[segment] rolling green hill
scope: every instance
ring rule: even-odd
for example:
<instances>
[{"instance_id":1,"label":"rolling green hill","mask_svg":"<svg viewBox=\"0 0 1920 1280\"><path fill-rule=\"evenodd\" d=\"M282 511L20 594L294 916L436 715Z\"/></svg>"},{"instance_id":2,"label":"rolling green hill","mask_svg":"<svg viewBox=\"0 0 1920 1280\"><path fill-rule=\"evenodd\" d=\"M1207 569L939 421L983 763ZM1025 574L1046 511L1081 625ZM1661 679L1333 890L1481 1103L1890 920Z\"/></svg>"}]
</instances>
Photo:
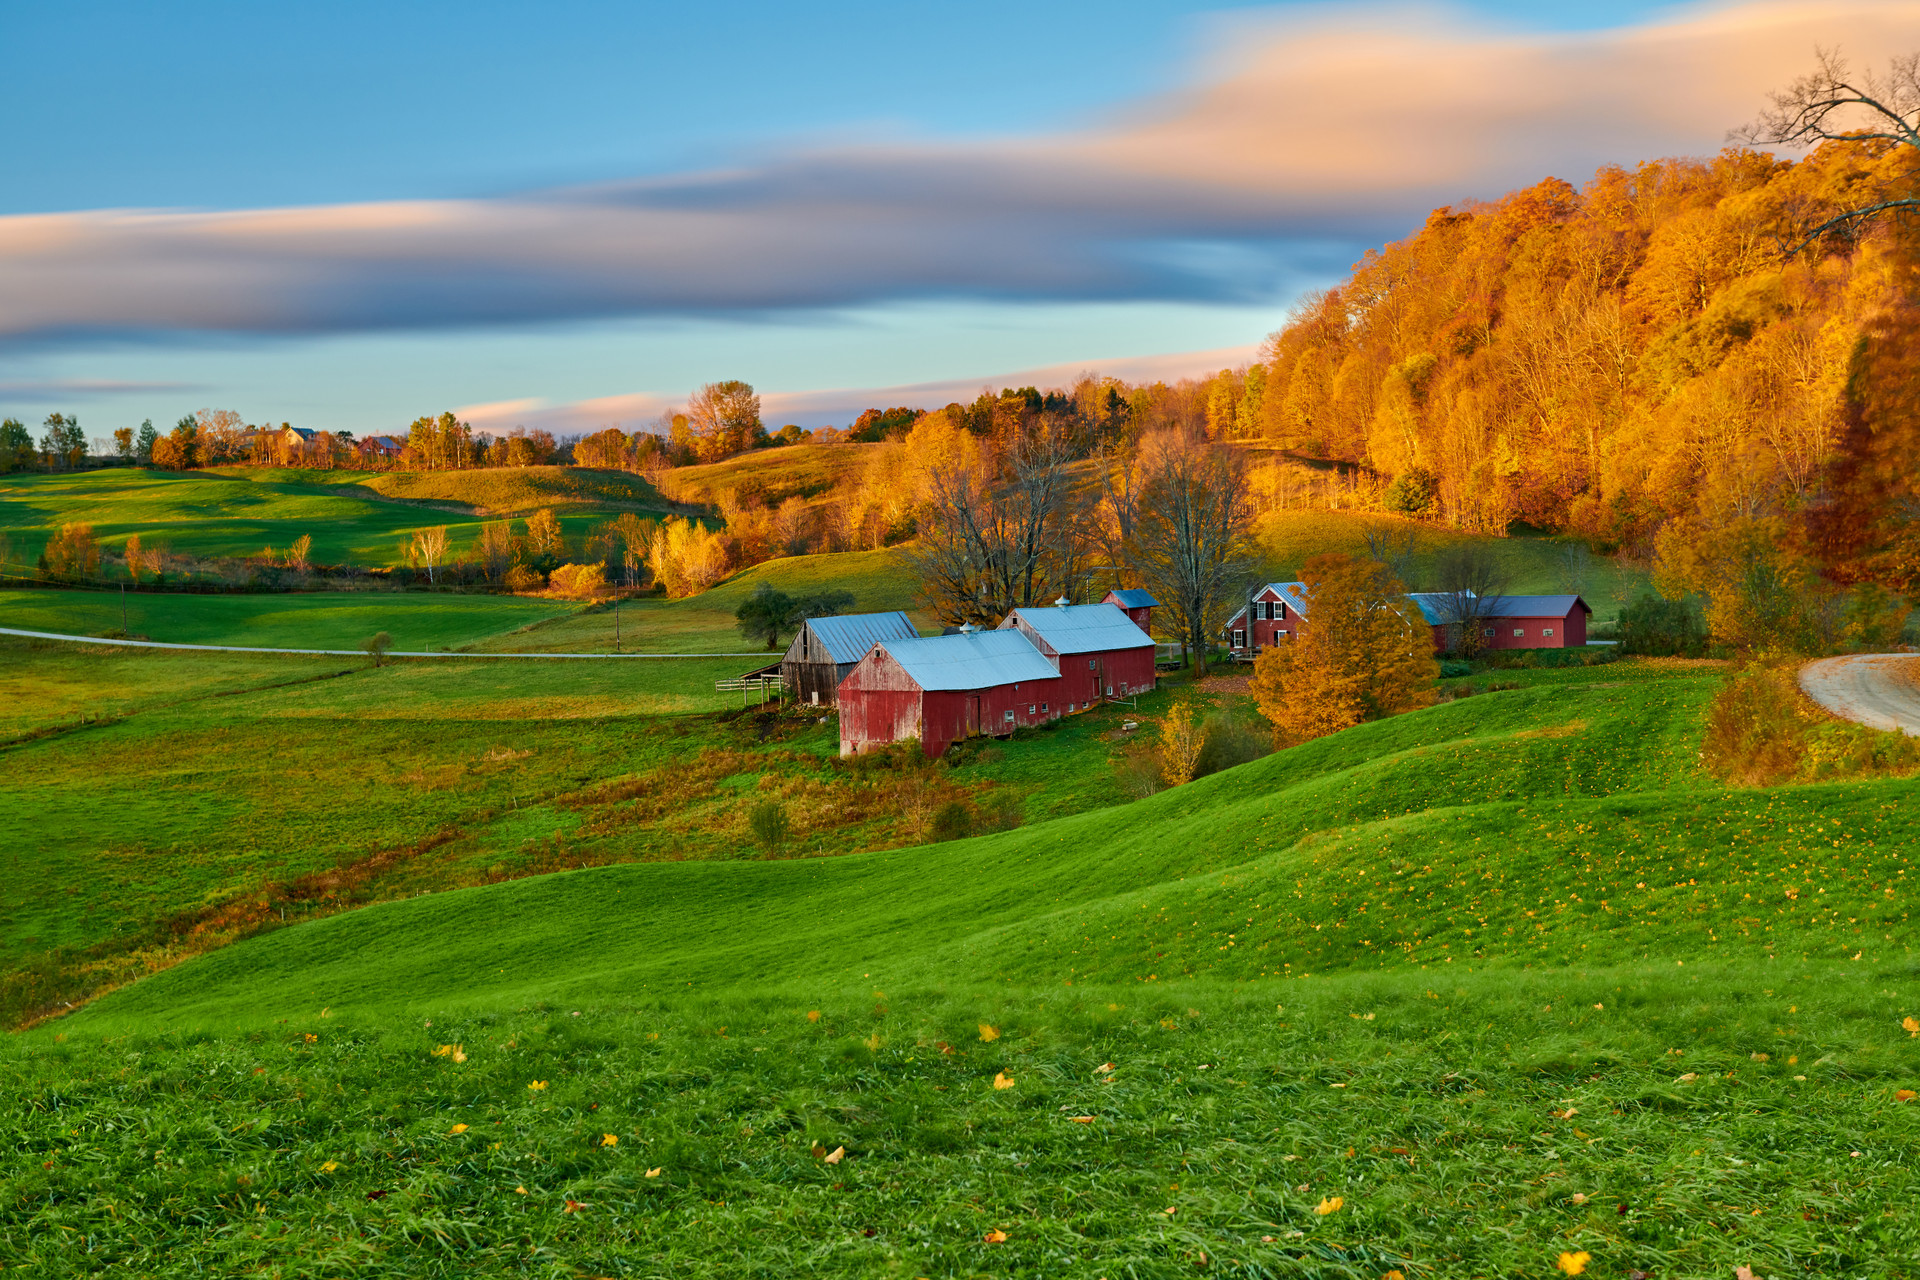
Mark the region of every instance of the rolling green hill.
<instances>
[{"instance_id":1,"label":"rolling green hill","mask_svg":"<svg viewBox=\"0 0 1920 1280\"><path fill-rule=\"evenodd\" d=\"M1917 998L1910 895L1916 831L1903 780L1728 791L1697 769L1701 714L1720 677L1714 664L1634 660L1597 668L1515 673L1511 684L1347 731L1131 804L1097 807L972 840L819 859L630 862L408 897L279 929L174 965L8 1043L20 1162L7 1173L0 1250L37 1273L282 1270L290 1274L1329 1276L1514 1275L1912 1274ZM362 719L417 745L427 724L404 711L449 695L333 680L218 699L340 734ZM434 725L466 751L564 754L553 782L596 767L559 701L488 712L477 687L459 718ZM12 756L26 796L68 787L61 769L104 757L70 737ZM207 751L154 710L146 738L119 749L176 770ZM691 741L633 721L620 748L693 774ZM1007 764L1050 751L1103 759L1106 736L1005 743ZM422 812L491 782L465 774L419 791ZM81 858L49 881L115 901ZM818 728L768 743L765 760L827 745ZM288 778L318 778L297 749L265 753ZM450 755L410 763L428 780Z\"/></svg>"}]
</instances>

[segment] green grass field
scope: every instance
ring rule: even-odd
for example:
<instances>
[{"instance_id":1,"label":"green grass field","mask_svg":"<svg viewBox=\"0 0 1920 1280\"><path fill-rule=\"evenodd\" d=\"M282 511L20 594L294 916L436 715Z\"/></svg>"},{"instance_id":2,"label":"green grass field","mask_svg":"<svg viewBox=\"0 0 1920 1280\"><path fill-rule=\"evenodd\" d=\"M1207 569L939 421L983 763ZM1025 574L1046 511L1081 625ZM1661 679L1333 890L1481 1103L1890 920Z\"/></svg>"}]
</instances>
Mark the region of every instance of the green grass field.
<instances>
[{"instance_id":1,"label":"green grass field","mask_svg":"<svg viewBox=\"0 0 1920 1280\"><path fill-rule=\"evenodd\" d=\"M119 982L144 964L160 971L7 1043L16 1150L0 1212L0 1262L38 1274L587 1275L1546 1276L1582 1253L1587 1276L1915 1275L1914 1167L1920 1002L1911 902L1916 820L1900 779L1729 791L1698 771L1701 715L1721 676L1714 664L1631 660L1589 669L1500 673L1509 686L1344 732L1128 805L1111 784L1116 709L1012 741L938 782L1020 791L1029 824L967 841L885 848L885 808L913 802L901 773L833 767L830 728L800 717L714 716L608 668L555 662L537 679L410 665L225 696L233 668L206 675L201 698L12 748L0 848L16 848L4 924L12 961L113 938L119 923L216 901L268 931L174 965L182 951L99 953ZM864 803L874 817L805 836L874 850L840 857L717 858L686 841L765 794L783 795L806 822ZM386 870L384 901L338 913L284 891L284 875L362 850L372 836L417 850ZM555 874L478 883L486 858L557 867L556 843L637 854ZM168 681L132 660L98 679L142 698ZM35 677L74 706L81 675ZM89 793L108 779L122 814Z\"/></svg>"},{"instance_id":2,"label":"green grass field","mask_svg":"<svg viewBox=\"0 0 1920 1280\"><path fill-rule=\"evenodd\" d=\"M103 546L116 551L134 533L149 547L198 556L255 556L271 545L282 553L302 535L313 537L311 556L319 563L382 566L402 562L401 545L417 529L445 525L451 554L463 553L486 520L553 507L568 539L578 542L594 525L628 510L655 516L676 509L639 476L556 467L415 474L240 468L181 473L120 469L64 474L14 474L0 477L0 527L11 542L11 562L30 566L61 523L89 523Z\"/></svg>"},{"instance_id":3,"label":"green grass field","mask_svg":"<svg viewBox=\"0 0 1920 1280\"><path fill-rule=\"evenodd\" d=\"M662 476L662 492L679 503L717 504L724 492L745 485L759 493L766 504L776 506L791 496L815 501L826 497L845 480L858 474L880 444L795 445L752 452L719 462L673 469Z\"/></svg>"}]
</instances>

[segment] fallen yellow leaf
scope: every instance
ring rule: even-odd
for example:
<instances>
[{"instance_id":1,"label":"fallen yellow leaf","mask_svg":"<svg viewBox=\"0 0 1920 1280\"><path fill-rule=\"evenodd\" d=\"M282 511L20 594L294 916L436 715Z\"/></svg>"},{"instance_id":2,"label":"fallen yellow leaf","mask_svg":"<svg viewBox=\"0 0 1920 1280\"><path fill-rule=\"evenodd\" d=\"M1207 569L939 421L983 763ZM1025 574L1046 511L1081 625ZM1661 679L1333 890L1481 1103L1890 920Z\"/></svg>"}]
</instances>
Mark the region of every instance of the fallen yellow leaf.
<instances>
[{"instance_id":1,"label":"fallen yellow leaf","mask_svg":"<svg viewBox=\"0 0 1920 1280\"><path fill-rule=\"evenodd\" d=\"M998 1072L993 1081L993 1087L997 1090L1002 1090L1014 1087L1016 1080L1002 1072Z\"/></svg>"},{"instance_id":2,"label":"fallen yellow leaf","mask_svg":"<svg viewBox=\"0 0 1920 1280\"><path fill-rule=\"evenodd\" d=\"M824 1162L828 1164L837 1164L841 1162L845 1155L845 1148L842 1146L837 1146L833 1151L827 1154L824 1158Z\"/></svg>"},{"instance_id":3,"label":"fallen yellow leaf","mask_svg":"<svg viewBox=\"0 0 1920 1280\"><path fill-rule=\"evenodd\" d=\"M519 1185L514 1188L514 1192L523 1196L529 1194L524 1186L525 1185Z\"/></svg>"},{"instance_id":4,"label":"fallen yellow leaf","mask_svg":"<svg viewBox=\"0 0 1920 1280\"><path fill-rule=\"evenodd\" d=\"M1559 1270L1568 1275L1579 1275L1584 1272L1590 1259L1590 1254L1584 1251L1578 1252L1564 1252L1559 1255L1556 1266Z\"/></svg>"},{"instance_id":5,"label":"fallen yellow leaf","mask_svg":"<svg viewBox=\"0 0 1920 1280\"><path fill-rule=\"evenodd\" d=\"M1069 1118L1075 1123L1086 1124L1092 1124L1096 1118L1092 1116L1078 1116Z\"/></svg>"},{"instance_id":6,"label":"fallen yellow leaf","mask_svg":"<svg viewBox=\"0 0 1920 1280\"><path fill-rule=\"evenodd\" d=\"M610 1133L603 1133L600 1145L603 1147L612 1147L617 1145L618 1141L617 1135Z\"/></svg>"},{"instance_id":7,"label":"fallen yellow leaf","mask_svg":"<svg viewBox=\"0 0 1920 1280\"><path fill-rule=\"evenodd\" d=\"M1322 1199L1313 1211L1318 1215L1325 1216L1334 1213L1343 1207L1345 1200L1341 1197L1335 1196Z\"/></svg>"},{"instance_id":8,"label":"fallen yellow leaf","mask_svg":"<svg viewBox=\"0 0 1920 1280\"><path fill-rule=\"evenodd\" d=\"M566 1199L563 1213L576 1213L586 1207L584 1203L575 1201L571 1199Z\"/></svg>"},{"instance_id":9,"label":"fallen yellow leaf","mask_svg":"<svg viewBox=\"0 0 1920 1280\"><path fill-rule=\"evenodd\" d=\"M449 1044L442 1044L432 1051L433 1056L446 1057L451 1054L453 1046Z\"/></svg>"},{"instance_id":10,"label":"fallen yellow leaf","mask_svg":"<svg viewBox=\"0 0 1920 1280\"><path fill-rule=\"evenodd\" d=\"M811 1010L806 1015L807 1021L816 1023L820 1020L821 1014L820 1010Z\"/></svg>"},{"instance_id":11,"label":"fallen yellow leaf","mask_svg":"<svg viewBox=\"0 0 1920 1280\"><path fill-rule=\"evenodd\" d=\"M312 1033L305 1033L304 1038L305 1043L317 1043L317 1036Z\"/></svg>"},{"instance_id":12,"label":"fallen yellow leaf","mask_svg":"<svg viewBox=\"0 0 1920 1280\"><path fill-rule=\"evenodd\" d=\"M656 1167L647 1170L644 1176L647 1178L654 1178L659 1176L662 1172L662 1168Z\"/></svg>"},{"instance_id":13,"label":"fallen yellow leaf","mask_svg":"<svg viewBox=\"0 0 1920 1280\"><path fill-rule=\"evenodd\" d=\"M453 1126L449 1131L449 1135L456 1135L466 1132L469 1126L464 1123L460 1123Z\"/></svg>"},{"instance_id":14,"label":"fallen yellow leaf","mask_svg":"<svg viewBox=\"0 0 1920 1280\"><path fill-rule=\"evenodd\" d=\"M1909 1032L1910 1037L1920 1037L1920 1021L1912 1016L1906 1016L1902 1022L1902 1028Z\"/></svg>"},{"instance_id":15,"label":"fallen yellow leaf","mask_svg":"<svg viewBox=\"0 0 1920 1280\"><path fill-rule=\"evenodd\" d=\"M992 1042L1000 1038L1000 1033L997 1028L989 1024L981 1023L979 1027L979 1037L982 1042Z\"/></svg>"},{"instance_id":16,"label":"fallen yellow leaf","mask_svg":"<svg viewBox=\"0 0 1920 1280\"><path fill-rule=\"evenodd\" d=\"M862 1042L870 1051L876 1052L881 1045L882 1039L879 1033L875 1032Z\"/></svg>"},{"instance_id":17,"label":"fallen yellow leaf","mask_svg":"<svg viewBox=\"0 0 1920 1280\"><path fill-rule=\"evenodd\" d=\"M451 1055L451 1059L456 1063L463 1063L467 1060L467 1056L464 1052L462 1046L456 1044Z\"/></svg>"},{"instance_id":18,"label":"fallen yellow leaf","mask_svg":"<svg viewBox=\"0 0 1920 1280\"><path fill-rule=\"evenodd\" d=\"M535 1080L528 1085L529 1091L542 1091L547 1088L548 1082L540 1080Z\"/></svg>"},{"instance_id":19,"label":"fallen yellow leaf","mask_svg":"<svg viewBox=\"0 0 1920 1280\"><path fill-rule=\"evenodd\" d=\"M985 1233L983 1237L984 1241L988 1243L999 1243L1003 1242L1008 1238L1006 1231L995 1229Z\"/></svg>"},{"instance_id":20,"label":"fallen yellow leaf","mask_svg":"<svg viewBox=\"0 0 1920 1280\"><path fill-rule=\"evenodd\" d=\"M339 1167L338 1162L334 1161L326 1161L320 1167L322 1172L331 1173Z\"/></svg>"},{"instance_id":21,"label":"fallen yellow leaf","mask_svg":"<svg viewBox=\"0 0 1920 1280\"><path fill-rule=\"evenodd\" d=\"M1894 1095L1896 1100L1900 1102L1907 1102L1913 1100L1916 1096L1915 1091L1911 1089L1901 1089L1896 1091Z\"/></svg>"},{"instance_id":22,"label":"fallen yellow leaf","mask_svg":"<svg viewBox=\"0 0 1920 1280\"><path fill-rule=\"evenodd\" d=\"M1396 1268L1383 1274L1380 1280L1405 1280L1404 1274Z\"/></svg>"}]
</instances>

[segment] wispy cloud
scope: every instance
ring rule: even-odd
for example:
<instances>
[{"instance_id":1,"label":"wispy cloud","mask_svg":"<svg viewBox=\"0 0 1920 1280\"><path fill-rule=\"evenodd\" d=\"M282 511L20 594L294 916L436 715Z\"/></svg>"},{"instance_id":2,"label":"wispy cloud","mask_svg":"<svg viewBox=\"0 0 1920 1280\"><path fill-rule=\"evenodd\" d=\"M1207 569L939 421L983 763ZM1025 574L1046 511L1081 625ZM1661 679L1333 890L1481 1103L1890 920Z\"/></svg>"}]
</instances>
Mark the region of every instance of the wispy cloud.
<instances>
[{"instance_id":1,"label":"wispy cloud","mask_svg":"<svg viewBox=\"0 0 1920 1280\"><path fill-rule=\"evenodd\" d=\"M0 380L0 394L31 402L165 392L197 390L196 384L170 381L136 381L105 379L56 378L36 380Z\"/></svg>"},{"instance_id":2,"label":"wispy cloud","mask_svg":"<svg viewBox=\"0 0 1920 1280\"><path fill-rule=\"evenodd\" d=\"M1258 351L1256 344L1212 350L1070 363L1000 372L981 376L880 387L846 387L762 395L763 419L773 428L792 422L808 428L830 424L844 425L867 408L903 406L932 409L949 403L970 401L984 390L1024 386L1058 388L1071 385L1081 374L1091 373L1138 382L1196 377L1248 363ZM650 424L677 403L661 395L634 393L555 404L529 398L470 405L454 410L461 418L483 432L501 433L519 425L573 435L616 425L630 431Z\"/></svg>"},{"instance_id":3,"label":"wispy cloud","mask_svg":"<svg viewBox=\"0 0 1920 1280\"><path fill-rule=\"evenodd\" d=\"M1689 9L1657 22L1595 34L1515 34L1436 9L1343 6L1250 27L1183 92L1138 104L1099 127L1051 136L813 150L709 172L507 197L229 212L119 210L0 218L0 335L147 331L320 332L646 313L689 314L842 306L913 297L1230 300L1272 295L1308 256L1397 233L1427 208L1555 176L1578 180L1600 163L1707 152L1809 61L1815 44L1840 44L1862 57L1920 46L1920 10L1906 0L1800 1Z\"/></svg>"}]
</instances>

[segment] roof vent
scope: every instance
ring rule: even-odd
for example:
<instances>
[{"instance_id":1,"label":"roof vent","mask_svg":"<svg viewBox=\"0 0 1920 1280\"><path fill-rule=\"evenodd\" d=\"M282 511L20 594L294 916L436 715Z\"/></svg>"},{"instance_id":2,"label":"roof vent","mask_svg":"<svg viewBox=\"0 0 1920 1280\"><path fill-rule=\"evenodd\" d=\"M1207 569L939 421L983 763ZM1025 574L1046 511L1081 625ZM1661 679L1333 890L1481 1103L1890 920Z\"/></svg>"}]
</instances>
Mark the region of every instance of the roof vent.
<instances>
[{"instance_id":1,"label":"roof vent","mask_svg":"<svg viewBox=\"0 0 1920 1280\"><path fill-rule=\"evenodd\" d=\"M1070 605L1070 598L1064 594L1054 601L1055 607L1066 607Z\"/></svg>"},{"instance_id":2,"label":"roof vent","mask_svg":"<svg viewBox=\"0 0 1920 1280\"><path fill-rule=\"evenodd\" d=\"M974 634L978 629L973 623L962 623L959 628L960 634Z\"/></svg>"}]
</instances>

